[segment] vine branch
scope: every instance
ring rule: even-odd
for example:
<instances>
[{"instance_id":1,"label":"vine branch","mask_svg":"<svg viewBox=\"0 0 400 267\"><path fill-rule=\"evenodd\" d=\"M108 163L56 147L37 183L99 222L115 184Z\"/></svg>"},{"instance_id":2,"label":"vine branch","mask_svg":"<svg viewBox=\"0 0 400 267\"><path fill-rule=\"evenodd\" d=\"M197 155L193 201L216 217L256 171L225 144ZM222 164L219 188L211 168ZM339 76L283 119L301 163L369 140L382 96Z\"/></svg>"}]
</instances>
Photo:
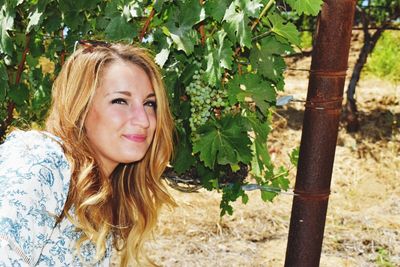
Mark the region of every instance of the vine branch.
<instances>
[{"instance_id":1,"label":"vine branch","mask_svg":"<svg viewBox=\"0 0 400 267\"><path fill-rule=\"evenodd\" d=\"M141 43L148 29L149 25L155 14L155 9L153 8L149 16L146 20L142 29L139 36L139 40Z\"/></svg>"},{"instance_id":2,"label":"vine branch","mask_svg":"<svg viewBox=\"0 0 400 267\"><path fill-rule=\"evenodd\" d=\"M203 47L205 44L206 39L204 25L204 21L201 21L200 23L199 30L201 37L201 43ZM202 1L204 0L199 0L200 5L202 6L204 2Z\"/></svg>"},{"instance_id":3,"label":"vine branch","mask_svg":"<svg viewBox=\"0 0 400 267\"><path fill-rule=\"evenodd\" d=\"M26 59L26 56L29 51L30 36L31 35L27 34L25 40L25 47L24 51L22 55L21 62L19 63L16 78L15 83L17 86L20 82L20 81L24 67Z\"/></svg>"},{"instance_id":4,"label":"vine branch","mask_svg":"<svg viewBox=\"0 0 400 267\"><path fill-rule=\"evenodd\" d=\"M275 0L270 0L263 9L259 16L259 18L254 21L251 27L252 32L254 29L258 24L263 16L265 16L265 15L269 10L275 2Z\"/></svg>"}]
</instances>

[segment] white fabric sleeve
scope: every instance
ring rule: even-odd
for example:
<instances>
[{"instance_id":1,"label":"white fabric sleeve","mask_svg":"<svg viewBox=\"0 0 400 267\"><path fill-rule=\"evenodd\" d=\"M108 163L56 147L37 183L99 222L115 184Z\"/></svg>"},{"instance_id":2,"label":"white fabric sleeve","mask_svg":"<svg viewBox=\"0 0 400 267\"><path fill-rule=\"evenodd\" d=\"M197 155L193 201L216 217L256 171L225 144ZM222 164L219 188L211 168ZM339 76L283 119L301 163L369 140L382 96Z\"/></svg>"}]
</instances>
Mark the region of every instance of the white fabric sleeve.
<instances>
[{"instance_id":1,"label":"white fabric sleeve","mask_svg":"<svg viewBox=\"0 0 400 267\"><path fill-rule=\"evenodd\" d=\"M70 167L60 145L49 135L35 131L24 132L18 131L12 133L0 147L0 266L34 266L40 257L43 248L49 240L57 219L63 209L68 193L70 178Z\"/></svg>"}]
</instances>

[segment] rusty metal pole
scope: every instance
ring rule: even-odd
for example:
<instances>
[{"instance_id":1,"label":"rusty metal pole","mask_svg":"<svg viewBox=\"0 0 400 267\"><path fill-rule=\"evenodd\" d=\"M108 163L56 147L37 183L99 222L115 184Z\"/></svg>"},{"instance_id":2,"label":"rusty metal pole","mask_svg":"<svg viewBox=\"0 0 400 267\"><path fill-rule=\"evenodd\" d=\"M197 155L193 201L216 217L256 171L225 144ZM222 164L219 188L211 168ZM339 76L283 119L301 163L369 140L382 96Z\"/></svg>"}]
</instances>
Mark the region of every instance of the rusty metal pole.
<instances>
[{"instance_id":1,"label":"rusty metal pole","mask_svg":"<svg viewBox=\"0 0 400 267\"><path fill-rule=\"evenodd\" d=\"M325 0L319 17L316 32L316 40L312 55L311 70L304 116L297 175L295 187L295 196L293 201L290 225L286 255L285 266L308 267L319 266L330 188L330 187L338 130L348 58L353 20L356 0Z\"/></svg>"}]
</instances>

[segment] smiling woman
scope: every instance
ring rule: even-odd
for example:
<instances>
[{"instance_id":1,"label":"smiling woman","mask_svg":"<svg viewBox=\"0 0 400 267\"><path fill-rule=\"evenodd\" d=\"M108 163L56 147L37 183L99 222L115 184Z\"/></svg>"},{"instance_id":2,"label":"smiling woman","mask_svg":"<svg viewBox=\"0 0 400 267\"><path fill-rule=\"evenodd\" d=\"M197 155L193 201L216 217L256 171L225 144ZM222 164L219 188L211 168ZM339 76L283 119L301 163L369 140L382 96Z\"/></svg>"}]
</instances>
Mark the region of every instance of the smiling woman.
<instances>
[{"instance_id":1,"label":"smiling woman","mask_svg":"<svg viewBox=\"0 0 400 267\"><path fill-rule=\"evenodd\" d=\"M0 260L0 265L10 266L14 263L45 266L109 266L113 246L121 255L120 267L132 263L153 265L142 252L143 243L155 226L160 208L164 204L175 205L159 179L172 154L172 134L173 124L166 95L158 69L145 50L126 45L84 41L79 49L69 57L53 86L53 102L46 125L46 131L13 131L0 148Z\"/></svg>"}]
</instances>

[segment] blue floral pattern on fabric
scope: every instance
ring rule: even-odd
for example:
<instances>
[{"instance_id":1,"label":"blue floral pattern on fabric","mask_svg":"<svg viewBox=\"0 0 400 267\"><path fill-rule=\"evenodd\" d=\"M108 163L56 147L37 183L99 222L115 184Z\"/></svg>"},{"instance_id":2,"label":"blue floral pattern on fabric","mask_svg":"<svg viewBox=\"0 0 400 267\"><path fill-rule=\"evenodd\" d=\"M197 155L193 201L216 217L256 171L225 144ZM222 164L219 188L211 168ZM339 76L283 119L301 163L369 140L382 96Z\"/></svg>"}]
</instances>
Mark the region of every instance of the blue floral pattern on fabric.
<instances>
[{"instance_id":1,"label":"blue floral pattern on fabric","mask_svg":"<svg viewBox=\"0 0 400 267\"><path fill-rule=\"evenodd\" d=\"M76 231L74 225L66 218L56 225L56 220L62 211L68 194L70 179L70 167L61 147L59 138L45 132L33 131L14 131L9 135L4 144L0 145L0 267L7 266L110 266L112 242L108 238L106 254L103 259L93 265L94 257L96 250L92 243L87 242L82 245L79 256L74 246L82 233Z\"/></svg>"}]
</instances>

